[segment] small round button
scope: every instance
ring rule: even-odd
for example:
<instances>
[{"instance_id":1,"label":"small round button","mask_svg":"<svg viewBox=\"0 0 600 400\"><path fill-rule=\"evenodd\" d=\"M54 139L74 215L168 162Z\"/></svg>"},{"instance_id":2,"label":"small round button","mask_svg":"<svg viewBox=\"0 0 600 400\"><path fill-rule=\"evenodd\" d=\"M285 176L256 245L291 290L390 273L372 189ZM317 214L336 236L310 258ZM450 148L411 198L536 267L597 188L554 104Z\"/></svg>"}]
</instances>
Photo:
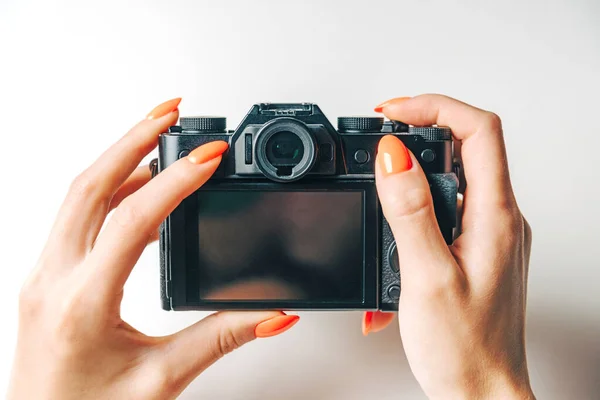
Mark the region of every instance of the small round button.
<instances>
[{"instance_id":1,"label":"small round button","mask_svg":"<svg viewBox=\"0 0 600 400\"><path fill-rule=\"evenodd\" d=\"M432 162L435 160L436 156L435 152L431 149L424 149L421 154L421 158L426 162Z\"/></svg>"},{"instance_id":2,"label":"small round button","mask_svg":"<svg viewBox=\"0 0 600 400\"><path fill-rule=\"evenodd\" d=\"M388 289L388 296L393 300L398 300L400 295L400 287L397 285L391 285Z\"/></svg>"},{"instance_id":3,"label":"small round button","mask_svg":"<svg viewBox=\"0 0 600 400\"><path fill-rule=\"evenodd\" d=\"M394 242L393 242L388 252L388 262L391 268L394 272L399 272L399 261L396 243Z\"/></svg>"},{"instance_id":4,"label":"small round button","mask_svg":"<svg viewBox=\"0 0 600 400\"><path fill-rule=\"evenodd\" d=\"M188 150L182 150L179 154L179 158L183 158L187 156L188 154L189 156L190 151Z\"/></svg>"},{"instance_id":5,"label":"small round button","mask_svg":"<svg viewBox=\"0 0 600 400\"><path fill-rule=\"evenodd\" d=\"M366 163L369 159L369 154L366 150L360 149L354 153L354 159L357 163L362 164Z\"/></svg>"}]
</instances>

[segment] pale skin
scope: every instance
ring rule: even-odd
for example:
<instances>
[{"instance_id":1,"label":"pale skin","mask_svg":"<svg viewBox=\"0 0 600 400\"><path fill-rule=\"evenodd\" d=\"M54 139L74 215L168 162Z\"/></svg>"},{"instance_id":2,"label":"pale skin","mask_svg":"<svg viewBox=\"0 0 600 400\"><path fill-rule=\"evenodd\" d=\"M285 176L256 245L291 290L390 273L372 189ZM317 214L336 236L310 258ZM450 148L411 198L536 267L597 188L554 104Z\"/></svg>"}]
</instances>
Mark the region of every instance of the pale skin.
<instances>
[{"instance_id":1,"label":"pale skin","mask_svg":"<svg viewBox=\"0 0 600 400\"><path fill-rule=\"evenodd\" d=\"M403 346L413 373L429 398L492 398L497 399L534 398L529 383L525 351L524 327L528 268L531 245L531 229L519 210L510 182L501 122L498 116L444 96L424 95L406 100L391 100L381 110L386 117L415 125L436 125L452 127L454 138L462 142L462 156L467 187L465 194L461 236L450 246L446 245L437 227L431 196L425 176L413 156L413 167L407 171L385 176L377 163L377 188L382 207L397 242L402 286L398 315ZM392 321L389 315L378 313L373 318L373 330L380 330Z\"/></svg>"},{"instance_id":2,"label":"pale skin","mask_svg":"<svg viewBox=\"0 0 600 400\"><path fill-rule=\"evenodd\" d=\"M182 159L151 180L146 168L135 168L156 145L158 135L178 120L177 108L160 117L143 120L74 180L37 265L21 291L19 306L19 334L8 399L134 398L157 399L176 398L201 372L228 352L256 338L261 324L287 316L277 311L217 313L176 334L165 337L148 337L123 321L119 315L124 283L148 242L154 239L158 225L181 201L208 180L221 161L220 155L199 164ZM380 109L387 117L415 125L439 124L451 127L456 139L462 141L462 154L468 188L464 199L463 234L449 247L445 244L437 226L427 182L415 158L409 170L387 175L377 163L376 179L380 200L397 242L401 269L402 289L398 314L403 346L415 377L429 398L517 399L533 397L529 382L525 352L524 327L528 262L531 243L531 230L519 210L510 183L500 120L493 114L443 96L425 95L406 100L390 100ZM392 321L393 314L374 313L368 331L380 331Z\"/></svg>"}]
</instances>

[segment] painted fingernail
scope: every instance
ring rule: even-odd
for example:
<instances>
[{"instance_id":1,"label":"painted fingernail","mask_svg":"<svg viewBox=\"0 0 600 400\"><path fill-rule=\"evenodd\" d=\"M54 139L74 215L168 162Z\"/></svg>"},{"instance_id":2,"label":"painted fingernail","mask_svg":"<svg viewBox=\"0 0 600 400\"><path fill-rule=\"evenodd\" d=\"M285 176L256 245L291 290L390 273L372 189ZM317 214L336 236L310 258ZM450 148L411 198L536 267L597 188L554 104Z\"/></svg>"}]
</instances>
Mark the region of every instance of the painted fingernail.
<instances>
[{"instance_id":1,"label":"painted fingernail","mask_svg":"<svg viewBox=\"0 0 600 400\"><path fill-rule=\"evenodd\" d=\"M187 157L189 161L195 164L201 164L211 160L223 154L227 150L229 146L227 142L223 141L213 141L200 146L193 150Z\"/></svg>"},{"instance_id":2,"label":"painted fingernail","mask_svg":"<svg viewBox=\"0 0 600 400\"><path fill-rule=\"evenodd\" d=\"M367 336L370 332L371 330L373 317L374 313L370 311L366 311L364 314L362 324L362 332L364 336Z\"/></svg>"},{"instance_id":3,"label":"painted fingernail","mask_svg":"<svg viewBox=\"0 0 600 400\"><path fill-rule=\"evenodd\" d=\"M377 161L381 170L385 176L409 170L412 166L412 161L408 150L401 140L392 135L386 135L379 141L378 150Z\"/></svg>"},{"instance_id":4,"label":"painted fingernail","mask_svg":"<svg viewBox=\"0 0 600 400\"><path fill-rule=\"evenodd\" d=\"M300 316L294 315L281 315L283 316L278 316L260 323L255 327L255 337L262 338L274 336L284 332L290 328L298 322Z\"/></svg>"},{"instance_id":5,"label":"painted fingernail","mask_svg":"<svg viewBox=\"0 0 600 400\"><path fill-rule=\"evenodd\" d=\"M147 115L147 119L151 120L160 118L176 110L181 101L181 98L174 98L163 103L157 106Z\"/></svg>"},{"instance_id":6,"label":"painted fingernail","mask_svg":"<svg viewBox=\"0 0 600 400\"><path fill-rule=\"evenodd\" d=\"M397 98L391 99L384 102L380 104L374 108L374 111L379 113L383 111L383 108L391 104L398 103L409 99L412 97L399 97Z\"/></svg>"}]
</instances>

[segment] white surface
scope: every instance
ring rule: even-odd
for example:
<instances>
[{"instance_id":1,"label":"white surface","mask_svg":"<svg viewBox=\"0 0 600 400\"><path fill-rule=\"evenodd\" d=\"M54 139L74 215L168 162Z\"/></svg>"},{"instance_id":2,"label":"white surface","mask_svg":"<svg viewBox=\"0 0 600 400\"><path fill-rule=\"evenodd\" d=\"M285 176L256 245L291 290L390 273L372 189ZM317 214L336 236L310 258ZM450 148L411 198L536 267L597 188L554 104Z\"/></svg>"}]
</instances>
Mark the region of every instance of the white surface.
<instances>
[{"instance_id":1,"label":"white surface","mask_svg":"<svg viewBox=\"0 0 600 400\"><path fill-rule=\"evenodd\" d=\"M600 81L600 4L596 1L363 1L256 1L36 2L4 0L0 3L0 115L2 147L0 180L2 300L0 355L0 393L5 392L16 332L16 299L20 284L34 264L70 180L156 104L172 97L183 96L182 113L223 114L233 128L256 101L311 101L319 104L331 120L342 114L368 114L376 104L391 97L439 91L498 113L503 119L512 175L518 200L534 231L528 310L528 354L533 388L540 399L591 399L600 396L600 336L599 167L600 131L598 124ZM181 398L256 399L419 399L424 397L410 372L402 350L396 326L384 333L362 338L359 313L302 313L301 323L282 336L252 343L219 362L191 385ZM127 285L123 308L124 317L143 332L158 334L171 332L193 323L202 313L164 313L159 308L157 247L151 246L141 259Z\"/></svg>"}]
</instances>

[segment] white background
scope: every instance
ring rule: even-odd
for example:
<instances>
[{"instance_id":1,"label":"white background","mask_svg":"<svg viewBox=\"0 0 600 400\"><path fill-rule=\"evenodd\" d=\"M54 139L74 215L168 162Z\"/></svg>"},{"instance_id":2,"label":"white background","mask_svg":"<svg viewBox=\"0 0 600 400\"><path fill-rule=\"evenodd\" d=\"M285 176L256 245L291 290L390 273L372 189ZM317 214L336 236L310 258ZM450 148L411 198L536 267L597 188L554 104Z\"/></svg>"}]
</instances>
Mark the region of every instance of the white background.
<instances>
[{"instance_id":1,"label":"white background","mask_svg":"<svg viewBox=\"0 0 600 400\"><path fill-rule=\"evenodd\" d=\"M369 114L376 104L391 97L438 91L498 113L503 119L513 182L519 202L534 231L527 322L528 355L533 388L540 399L591 399L600 397L600 217L599 174L600 131L597 120L600 112L600 4L597 0L511 1L230 1L62 2L0 1L0 66L1 191L0 267L2 271L2 301L0 355L0 392L5 393L16 333L18 289L37 257L70 180L158 103L182 95L181 114L217 114L229 116L229 128L234 128L252 104L261 101L309 101L318 103L331 120L343 114ZM384 333L361 337L359 313L301 313L301 322L282 336L254 342L217 363L190 386L181 398L244 399L420 399L424 397L406 364L396 324ZM204 313L164 313L159 306L157 246L153 244L142 257L127 285L123 308L124 318L148 334L166 334L193 323Z\"/></svg>"}]
</instances>

